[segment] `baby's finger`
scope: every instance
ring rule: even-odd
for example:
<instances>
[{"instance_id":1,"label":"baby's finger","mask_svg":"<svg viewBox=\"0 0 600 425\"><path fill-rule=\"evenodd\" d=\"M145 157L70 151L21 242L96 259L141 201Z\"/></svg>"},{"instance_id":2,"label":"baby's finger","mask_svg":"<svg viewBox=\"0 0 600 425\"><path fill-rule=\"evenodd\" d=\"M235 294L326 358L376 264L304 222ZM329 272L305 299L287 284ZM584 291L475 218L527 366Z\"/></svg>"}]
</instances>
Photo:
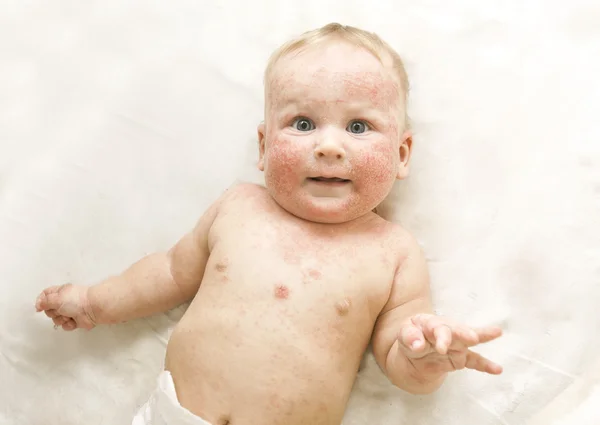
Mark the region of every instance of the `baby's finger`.
<instances>
[{"instance_id":1,"label":"baby's finger","mask_svg":"<svg viewBox=\"0 0 600 425\"><path fill-rule=\"evenodd\" d=\"M496 339L501 336L503 332L501 328L496 326L491 326L483 328L477 330L478 337L479 339L479 343L485 343Z\"/></svg>"},{"instance_id":2,"label":"baby's finger","mask_svg":"<svg viewBox=\"0 0 600 425\"><path fill-rule=\"evenodd\" d=\"M473 330L463 325L456 325L452 327L452 341L451 345L448 349L455 350L460 350L479 344L479 337L477 333Z\"/></svg>"},{"instance_id":3,"label":"baby's finger","mask_svg":"<svg viewBox=\"0 0 600 425\"><path fill-rule=\"evenodd\" d=\"M412 322L415 326L421 330L424 336L432 345L435 344L436 339L434 333L434 329L439 325L443 324L442 320L438 317L434 315L428 314L419 314L412 317Z\"/></svg>"},{"instance_id":4,"label":"baby's finger","mask_svg":"<svg viewBox=\"0 0 600 425\"><path fill-rule=\"evenodd\" d=\"M502 373L502 367L477 353L473 352L469 350L467 354L466 362L465 367L471 369L491 374L497 375Z\"/></svg>"},{"instance_id":5,"label":"baby's finger","mask_svg":"<svg viewBox=\"0 0 600 425\"><path fill-rule=\"evenodd\" d=\"M44 312L49 318L54 318L58 316L58 315L57 311L53 309L49 309Z\"/></svg>"},{"instance_id":6,"label":"baby's finger","mask_svg":"<svg viewBox=\"0 0 600 425\"><path fill-rule=\"evenodd\" d=\"M435 348L438 353L443 355L446 354L452 342L452 336L453 332L449 325L441 324L434 328L433 333L435 340Z\"/></svg>"},{"instance_id":7,"label":"baby's finger","mask_svg":"<svg viewBox=\"0 0 600 425\"><path fill-rule=\"evenodd\" d=\"M62 303L58 292L52 292L47 294L45 293L40 295L39 302L38 306L39 310L56 310L60 308Z\"/></svg>"},{"instance_id":8,"label":"baby's finger","mask_svg":"<svg viewBox=\"0 0 600 425\"><path fill-rule=\"evenodd\" d=\"M421 330L417 327L409 324L410 325L404 325L400 330L398 339L402 349L404 349L404 351L408 351L416 353L422 351L426 344L425 338Z\"/></svg>"},{"instance_id":9,"label":"baby's finger","mask_svg":"<svg viewBox=\"0 0 600 425\"><path fill-rule=\"evenodd\" d=\"M69 320L69 318L62 316L59 315L52 319L52 320L56 326L62 326L65 322Z\"/></svg>"},{"instance_id":10,"label":"baby's finger","mask_svg":"<svg viewBox=\"0 0 600 425\"><path fill-rule=\"evenodd\" d=\"M46 300L47 295L54 293L57 293L60 289L62 285L58 285L56 286L48 287L41 292L36 299L36 304L35 302L36 310L40 311L44 309L41 305L42 302Z\"/></svg>"},{"instance_id":11,"label":"baby's finger","mask_svg":"<svg viewBox=\"0 0 600 425\"><path fill-rule=\"evenodd\" d=\"M62 325L63 330L67 331L71 331L76 329L77 327L75 322L73 319L69 319L64 323Z\"/></svg>"}]
</instances>

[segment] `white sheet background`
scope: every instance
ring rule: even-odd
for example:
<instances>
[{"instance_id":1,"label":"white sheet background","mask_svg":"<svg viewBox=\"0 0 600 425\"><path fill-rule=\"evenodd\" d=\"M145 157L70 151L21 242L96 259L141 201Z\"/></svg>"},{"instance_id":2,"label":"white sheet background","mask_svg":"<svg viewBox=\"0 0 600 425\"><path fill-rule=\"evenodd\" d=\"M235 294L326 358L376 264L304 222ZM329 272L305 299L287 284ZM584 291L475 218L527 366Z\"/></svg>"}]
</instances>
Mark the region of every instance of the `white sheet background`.
<instances>
[{"instance_id":1,"label":"white sheet background","mask_svg":"<svg viewBox=\"0 0 600 425\"><path fill-rule=\"evenodd\" d=\"M454 373L440 392L430 397L411 397L389 387L369 357L357 382L344 424L544 425L597 424L600 418L599 399L600 257L600 133L597 115L600 108L600 5L594 1L372 1L319 0L293 1L138 1L85 2L4 1L0 8L0 422L10 424L126 424L135 408L146 399L162 363L167 335L183 309L124 325L74 333L55 331L46 316L34 314L33 299L43 287L68 281L91 283L119 271L150 251L168 248L224 188L237 178L261 181L254 169L256 124L262 119L262 70L271 51L290 36L335 20L378 32L404 56L412 83L410 111L416 130L413 175L398 187L389 214L417 235L430 259L435 301L439 311L473 324L500 323L507 336L479 350L505 365L504 376L490 377L468 372Z\"/></svg>"}]
</instances>

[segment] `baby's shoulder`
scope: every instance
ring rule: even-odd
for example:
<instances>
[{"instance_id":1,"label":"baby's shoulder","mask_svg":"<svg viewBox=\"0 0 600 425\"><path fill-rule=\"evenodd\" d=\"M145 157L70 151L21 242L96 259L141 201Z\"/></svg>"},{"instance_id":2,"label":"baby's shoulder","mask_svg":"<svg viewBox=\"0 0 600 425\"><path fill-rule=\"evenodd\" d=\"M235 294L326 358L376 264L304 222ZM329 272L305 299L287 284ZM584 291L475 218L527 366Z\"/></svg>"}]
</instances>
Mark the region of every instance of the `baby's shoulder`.
<instances>
[{"instance_id":1,"label":"baby's shoulder","mask_svg":"<svg viewBox=\"0 0 600 425\"><path fill-rule=\"evenodd\" d=\"M392 228L389 234L398 242L399 246L405 249L408 249L412 247L416 244L418 244L417 240L413 234L407 229L400 224L396 223L391 223Z\"/></svg>"},{"instance_id":2,"label":"baby's shoulder","mask_svg":"<svg viewBox=\"0 0 600 425\"><path fill-rule=\"evenodd\" d=\"M389 252L394 258L399 266L408 256L409 256L420 250L420 245L417 239L410 231L400 224L395 222L385 221L385 230L383 234L385 241L384 245Z\"/></svg>"},{"instance_id":3,"label":"baby's shoulder","mask_svg":"<svg viewBox=\"0 0 600 425\"><path fill-rule=\"evenodd\" d=\"M385 238L402 246L414 239L411 233L401 224L384 218L374 213L373 212L371 222L368 224L371 230Z\"/></svg>"},{"instance_id":4,"label":"baby's shoulder","mask_svg":"<svg viewBox=\"0 0 600 425\"><path fill-rule=\"evenodd\" d=\"M236 182L226 189L224 193L222 194L220 202L222 204L237 204L242 203L251 199L258 199L267 197L268 195L265 187L258 184L245 182Z\"/></svg>"},{"instance_id":5,"label":"baby's shoulder","mask_svg":"<svg viewBox=\"0 0 600 425\"><path fill-rule=\"evenodd\" d=\"M265 187L258 184L243 182L236 182L225 190L213 205L216 213L215 217L218 219L226 216L230 218L240 216L247 216L253 212L257 211L264 210L264 206L269 204L269 195Z\"/></svg>"}]
</instances>

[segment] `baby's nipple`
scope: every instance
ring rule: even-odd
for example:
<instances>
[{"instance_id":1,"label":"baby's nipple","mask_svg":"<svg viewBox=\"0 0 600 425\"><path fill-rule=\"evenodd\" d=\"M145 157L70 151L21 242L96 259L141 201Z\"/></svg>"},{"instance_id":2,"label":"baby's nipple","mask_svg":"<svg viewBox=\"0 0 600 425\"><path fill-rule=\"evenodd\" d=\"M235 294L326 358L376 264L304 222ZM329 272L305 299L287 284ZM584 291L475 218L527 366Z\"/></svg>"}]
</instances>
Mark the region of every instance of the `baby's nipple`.
<instances>
[{"instance_id":1,"label":"baby's nipple","mask_svg":"<svg viewBox=\"0 0 600 425\"><path fill-rule=\"evenodd\" d=\"M344 299L336 303L336 309L339 315L343 316L347 315L350 309L351 305L349 298L344 298Z\"/></svg>"}]
</instances>

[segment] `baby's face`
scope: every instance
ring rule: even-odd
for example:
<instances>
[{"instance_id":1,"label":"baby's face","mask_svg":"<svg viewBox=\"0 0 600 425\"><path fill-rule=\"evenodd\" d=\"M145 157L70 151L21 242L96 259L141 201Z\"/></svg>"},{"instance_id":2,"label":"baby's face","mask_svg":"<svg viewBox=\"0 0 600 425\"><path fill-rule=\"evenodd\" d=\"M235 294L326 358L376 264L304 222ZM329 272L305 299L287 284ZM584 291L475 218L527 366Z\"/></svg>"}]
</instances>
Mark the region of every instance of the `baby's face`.
<instances>
[{"instance_id":1,"label":"baby's face","mask_svg":"<svg viewBox=\"0 0 600 425\"><path fill-rule=\"evenodd\" d=\"M258 166L265 174L265 183L271 195L285 209L295 215L308 220L327 223L338 223L352 220L372 210L389 194L395 180L406 175L411 140L408 133L402 133L402 121L403 114L400 89L392 73L367 51L341 42L322 45L282 59L276 64L267 92L265 124L259 126L260 158Z\"/></svg>"}]
</instances>

